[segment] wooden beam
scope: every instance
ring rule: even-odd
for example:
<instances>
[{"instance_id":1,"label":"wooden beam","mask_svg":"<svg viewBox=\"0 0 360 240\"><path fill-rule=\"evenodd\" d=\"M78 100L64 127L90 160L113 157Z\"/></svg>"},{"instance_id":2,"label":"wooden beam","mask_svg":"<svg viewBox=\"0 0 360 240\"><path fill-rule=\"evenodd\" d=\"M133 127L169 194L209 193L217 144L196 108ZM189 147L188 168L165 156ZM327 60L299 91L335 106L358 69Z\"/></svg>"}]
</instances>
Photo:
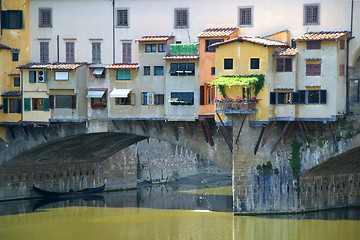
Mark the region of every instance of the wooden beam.
<instances>
[{"instance_id":1,"label":"wooden beam","mask_svg":"<svg viewBox=\"0 0 360 240\"><path fill-rule=\"evenodd\" d=\"M309 136L310 135L305 123L305 121L302 121L303 126L306 133L306 136Z\"/></svg>"},{"instance_id":2,"label":"wooden beam","mask_svg":"<svg viewBox=\"0 0 360 240\"><path fill-rule=\"evenodd\" d=\"M236 144L238 144L238 140L243 127L246 117L246 115L245 115L241 124L241 126L238 133L235 143Z\"/></svg>"},{"instance_id":3,"label":"wooden beam","mask_svg":"<svg viewBox=\"0 0 360 240\"><path fill-rule=\"evenodd\" d=\"M58 136L59 136L57 132L58 131L56 131L54 126L50 126L50 128L55 135Z\"/></svg>"},{"instance_id":4,"label":"wooden beam","mask_svg":"<svg viewBox=\"0 0 360 240\"><path fill-rule=\"evenodd\" d=\"M116 121L114 120L112 120L112 122L116 129L119 130L119 127Z\"/></svg>"},{"instance_id":5,"label":"wooden beam","mask_svg":"<svg viewBox=\"0 0 360 240\"><path fill-rule=\"evenodd\" d=\"M45 139L45 140L49 140L48 139L43 130L43 127L38 128L40 129L40 131Z\"/></svg>"},{"instance_id":6,"label":"wooden beam","mask_svg":"<svg viewBox=\"0 0 360 240\"><path fill-rule=\"evenodd\" d=\"M209 142L207 136L206 130L204 124L204 120L199 120L199 123L201 127L202 131L204 137L206 142L208 143Z\"/></svg>"},{"instance_id":7,"label":"wooden beam","mask_svg":"<svg viewBox=\"0 0 360 240\"><path fill-rule=\"evenodd\" d=\"M206 131L208 142L213 148L214 145L213 138L211 133L210 128L208 121L204 121L204 126Z\"/></svg>"},{"instance_id":8,"label":"wooden beam","mask_svg":"<svg viewBox=\"0 0 360 240\"><path fill-rule=\"evenodd\" d=\"M280 142L283 135L285 134L286 130L290 124L292 122L288 121L286 125L282 131L279 137L272 150L270 154L271 154L273 153Z\"/></svg>"},{"instance_id":9,"label":"wooden beam","mask_svg":"<svg viewBox=\"0 0 360 240\"><path fill-rule=\"evenodd\" d=\"M271 134L275 125L276 125L276 121L274 121L266 135L263 142L261 146L262 148L266 143L268 138Z\"/></svg>"},{"instance_id":10,"label":"wooden beam","mask_svg":"<svg viewBox=\"0 0 360 240\"><path fill-rule=\"evenodd\" d=\"M30 134L34 139L35 141L39 141L38 140L36 136L32 130L31 126L27 126L26 128L28 129Z\"/></svg>"},{"instance_id":11,"label":"wooden beam","mask_svg":"<svg viewBox=\"0 0 360 240\"><path fill-rule=\"evenodd\" d=\"M289 131L288 132L288 133L284 139L283 142L284 145L287 141L292 132L294 125L291 121L290 126L291 126Z\"/></svg>"},{"instance_id":12,"label":"wooden beam","mask_svg":"<svg viewBox=\"0 0 360 240\"><path fill-rule=\"evenodd\" d=\"M148 130L143 120L140 120L139 122L142 129L145 134L149 133L148 132Z\"/></svg>"},{"instance_id":13,"label":"wooden beam","mask_svg":"<svg viewBox=\"0 0 360 240\"><path fill-rule=\"evenodd\" d=\"M258 150L258 148L260 144L262 138L265 131L266 125L264 125L263 124L262 129L258 138L256 145L254 149L254 154L255 156Z\"/></svg>"},{"instance_id":14,"label":"wooden beam","mask_svg":"<svg viewBox=\"0 0 360 240\"><path fill-rule=\"evenodd\" d=\"M132 132L134 130L132 128L131 121L126 121L130 131Z\"/></svg>"},{"instance_id":15,"label":"wooden beam","mask_svg":"<svg viewBox=\"0 0 360 240\"><path fill-rule=\"evenodd\" d=\"M333 125L330 121L329 125L331 132L334 143L335 148L337 149L337 141L335 136L334 127L333 129Z\"/></svg>"},{"instance_id":16,"label":"wooden beam","mask_svg":"<svg viewBox=\"0 0 360 240\"><path fill-rule=\"evenodd\" d=\"M309 145L306 137L304 131L302 127L302 123L301 125L300 121L298 121L298 125L300 129L302 137L305 142L307 146Z\"/></svg>"},{"instance_id":17,"label":"wooden beam","mask_svg":"<svg viewBox=\"0 0 360 240\"><path fill-rule=\"evenodd\" d=\"M193 137L194 136L191 128L190 127L188 122L186 120L184 123L187 130L191 137L192 139Z\"/></svg>"},{"instance_id":18,"label":"wooden beam","mask_svg":"<svg viewBox=\"0 0 360 240\"><path fill-rule=\"evenodd\" d=\"M173 130L175 137L177 141L179 140L179 136L178 131L173 121L170 121L170 124Z\"/></svg>"},{"instance_id":19,"label":"wooden beam","mask_svg":"<svg viewBox=\"0 0 360 240\"><path fill-rule=\"evenodd\" d=\"M162 134L162 130L161 126L160 121L156 121L156 123L157 129L159 134Z\"/></svg>"},{"instance_id":20,"label":"wooden beam","mask_svg":"<svg viewBox=\"0 0 360 240\"><path fill-rule=\"evenodd\" d=\"M231 152L233 152L233 145L231 139L230 140L230 135L228 133L225 125L219 114L220 113L216 113L221 122L222 125L222 129L221 127L225 140L227 143L229 147Z\"/></svg>"},{"instance_id":21,"label":"wooden beam","mask_svg":"<svg viewBox=\"0 0 360 240\"><path fill-rule=\"evenodd\" d=\"M76 134L75 131L76 130L75 123L70 123L73 134L74 136Z\"/></svg>"},{"instance_id":22,"label":"wooden beam","mask_svg":"<svg viewBox=\"0 0 360 240\"><path fill-rule=\"evenodd\" d=\"M26 140L29 140L29 137L27 132L25 128L25 126L22 126L21 128L25 137Z\"/></svg>"}]
</instances>

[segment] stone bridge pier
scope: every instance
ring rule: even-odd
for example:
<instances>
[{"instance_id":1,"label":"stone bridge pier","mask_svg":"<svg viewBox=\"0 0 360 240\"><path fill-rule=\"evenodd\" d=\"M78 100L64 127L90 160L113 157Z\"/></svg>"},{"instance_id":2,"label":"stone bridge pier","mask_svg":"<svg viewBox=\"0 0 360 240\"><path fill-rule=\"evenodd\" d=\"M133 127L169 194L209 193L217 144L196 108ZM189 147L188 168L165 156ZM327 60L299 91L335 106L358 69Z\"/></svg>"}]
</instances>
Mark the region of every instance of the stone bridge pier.
<instances>
[{"instance_id":1,"label":"stone bridge pier","mask_svg":"<svg viewBox=\"0 0 360 240\"><path fill-rule=\"evenodd\" d=\"M242 127L244 116L232 116L234 149L233 154L233 201L235 214L252 214L278 212L296 212L312 210L318 210L360 204L360 160L359 156L360 152L359 119L355 116L329 123L317 122L271 122L265 125L257 127L250 126L251 118L248 114Z\"/></svg>"}]
</instances>

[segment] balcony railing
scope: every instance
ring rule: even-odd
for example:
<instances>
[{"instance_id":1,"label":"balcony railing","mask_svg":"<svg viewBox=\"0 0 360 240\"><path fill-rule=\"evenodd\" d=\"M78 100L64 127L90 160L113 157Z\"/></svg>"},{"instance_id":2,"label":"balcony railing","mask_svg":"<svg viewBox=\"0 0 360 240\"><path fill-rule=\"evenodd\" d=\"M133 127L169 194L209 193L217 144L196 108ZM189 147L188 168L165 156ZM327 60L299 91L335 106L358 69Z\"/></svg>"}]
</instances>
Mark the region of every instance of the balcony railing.
<instances>
[{"instance_id":1,"label":"balcony railing","mask_svg":"<svg viewBox=\"0 0 360 240\"><path fill-rule=\"evenodd\" d=\"M255 113L256 111L256 103L254 102L215 102L216 106L216 112L221 113L237 113L246 114Z\"/></svg>"}]
</instances>

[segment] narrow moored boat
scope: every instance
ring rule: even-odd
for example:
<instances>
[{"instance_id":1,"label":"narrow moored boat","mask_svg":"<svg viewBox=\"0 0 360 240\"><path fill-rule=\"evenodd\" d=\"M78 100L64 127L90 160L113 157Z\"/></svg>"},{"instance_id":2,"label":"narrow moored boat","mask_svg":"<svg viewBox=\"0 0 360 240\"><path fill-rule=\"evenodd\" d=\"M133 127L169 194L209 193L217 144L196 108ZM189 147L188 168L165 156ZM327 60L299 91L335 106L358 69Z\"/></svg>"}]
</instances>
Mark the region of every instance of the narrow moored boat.
<instances>
[{"instance_id":1,"label":"narrow moored boat","mask_svg":"<svg viewBox=\"0 0 360 240\"><path fill-rule=\"evenodd\" d=\"M82 190L76 191L70 189L70 191L64 192L56 192L44 190L39 188L34 185L33 186L33 190L40 194L44 196L53 197L71 196L84 195L90 194L103 192L105 189L105 183L103 186L96 188L86 188Z\"/></svg>"}]
</instances>

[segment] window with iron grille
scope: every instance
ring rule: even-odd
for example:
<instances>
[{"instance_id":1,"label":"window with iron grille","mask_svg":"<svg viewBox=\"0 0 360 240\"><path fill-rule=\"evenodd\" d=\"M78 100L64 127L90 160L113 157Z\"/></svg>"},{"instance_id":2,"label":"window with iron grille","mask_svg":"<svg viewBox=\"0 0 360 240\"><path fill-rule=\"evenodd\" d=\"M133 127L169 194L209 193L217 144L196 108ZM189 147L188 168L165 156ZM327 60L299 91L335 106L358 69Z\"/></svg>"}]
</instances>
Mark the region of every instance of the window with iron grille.
<instances>
[{"instance_id":1,"label":"window with iron grille","mask_svg":"<svg viewBox=\"0 0 360 240\"><path fill-rule=\"evenodd\" d=\"M52 26L52 9L50 8L39 8L39 27L46 27L51 28Z\"/></svg>"},{"instance_id":2,"label":"window with iron grille","mask_svg":"<svg viewBox=\"0 0 360 240\"><path fill-rule=\"evenodd\" d=\"M23 12L20 10L9 10L5 11L1 11L1 28L4 29L22 29L23 27Z\"/></svg>"},{"instance_id":3,"label":"window with iron grille","mask_svg":"<svg viewBox=\"0 0 360 240\"><path fill-rule=\"evenodd\" d=\"M121 10L117 10L117 26L120 27L127 27L129 26L128 15L128 10L126 9L119 9Z\"/></svg>"},{"instance_id":4,"label":"window with iron grille","mask_svg":"<svg viewBox=\"0 0 360 240\"><path fill-rule=\"evenodd\" d=\"M101 43L99 42L93 42L92 45L92 63L101 63Z\"/></svg>"},{"instance_id":5,"label":"window with iron grille","mask_svg":"<svg viewBox=\"0 0 360 240\"><path fill-rule=\"evenodd\" d=\"M320 4L308 4L304 5L304 25L316 25L320 24Z\"/></svg>"},{"instance_id":6,"label":"window with iron grille","mask_svg":"<svg viewBox=\"0 0 360 240\"><path fill-rule=\"evenodd\" d=\"M124 42L122 43L123 53L123 63L130 63L132 62L131 49L131 42Z\"/></svg>"},{"instance_id":7,"label":"window with iron grille","mask_svg":"<svg viewBox=\"0 0 360 240\"><path fill-rule=\"evenodd\" d=\"M174 28L188 28L189 26L189 22L188 9L175 9L175 19Z\"/></svg>"},{"instance_id":8,"label":"window with iron grille","mask_svg":"<svg viewBox=\"0 0 360 240\"><path fill-rule=\"evenodd\" d=\"M43 63L48 63L49 61L49 42L40 42L40 62Z\"/></svg>"},{"instance_id":9,"label":"window with iron grille","mask_svg":"<svg viewBox=\"0 0 360 240\"><path fill-rule=\"evenodd\" d=\"M75 43L73 42L66 42L66 62L71 63L75 62Z\"/></svg>"},{"instance_id":10,"label":"window with iron grille","mask_svg":"<svg viewBox=\"0 0 360 240\"><path fill-rule=\"evenodd\" d=\"M290 58L277 58L277 62L276 69L277 72L292 72L292 59Z\"/></svg>"},{"instance_id":11,"label":"window with iron grille","mask_svg":"<svg viewBox=\"0 0 360 240\"><path fill-rule=\"evenodd\" d=\"M250 7L246 7L248 8L239 8L239 25L242 26L252 26L252 8Z\"/></svg>"}]
</instances>

